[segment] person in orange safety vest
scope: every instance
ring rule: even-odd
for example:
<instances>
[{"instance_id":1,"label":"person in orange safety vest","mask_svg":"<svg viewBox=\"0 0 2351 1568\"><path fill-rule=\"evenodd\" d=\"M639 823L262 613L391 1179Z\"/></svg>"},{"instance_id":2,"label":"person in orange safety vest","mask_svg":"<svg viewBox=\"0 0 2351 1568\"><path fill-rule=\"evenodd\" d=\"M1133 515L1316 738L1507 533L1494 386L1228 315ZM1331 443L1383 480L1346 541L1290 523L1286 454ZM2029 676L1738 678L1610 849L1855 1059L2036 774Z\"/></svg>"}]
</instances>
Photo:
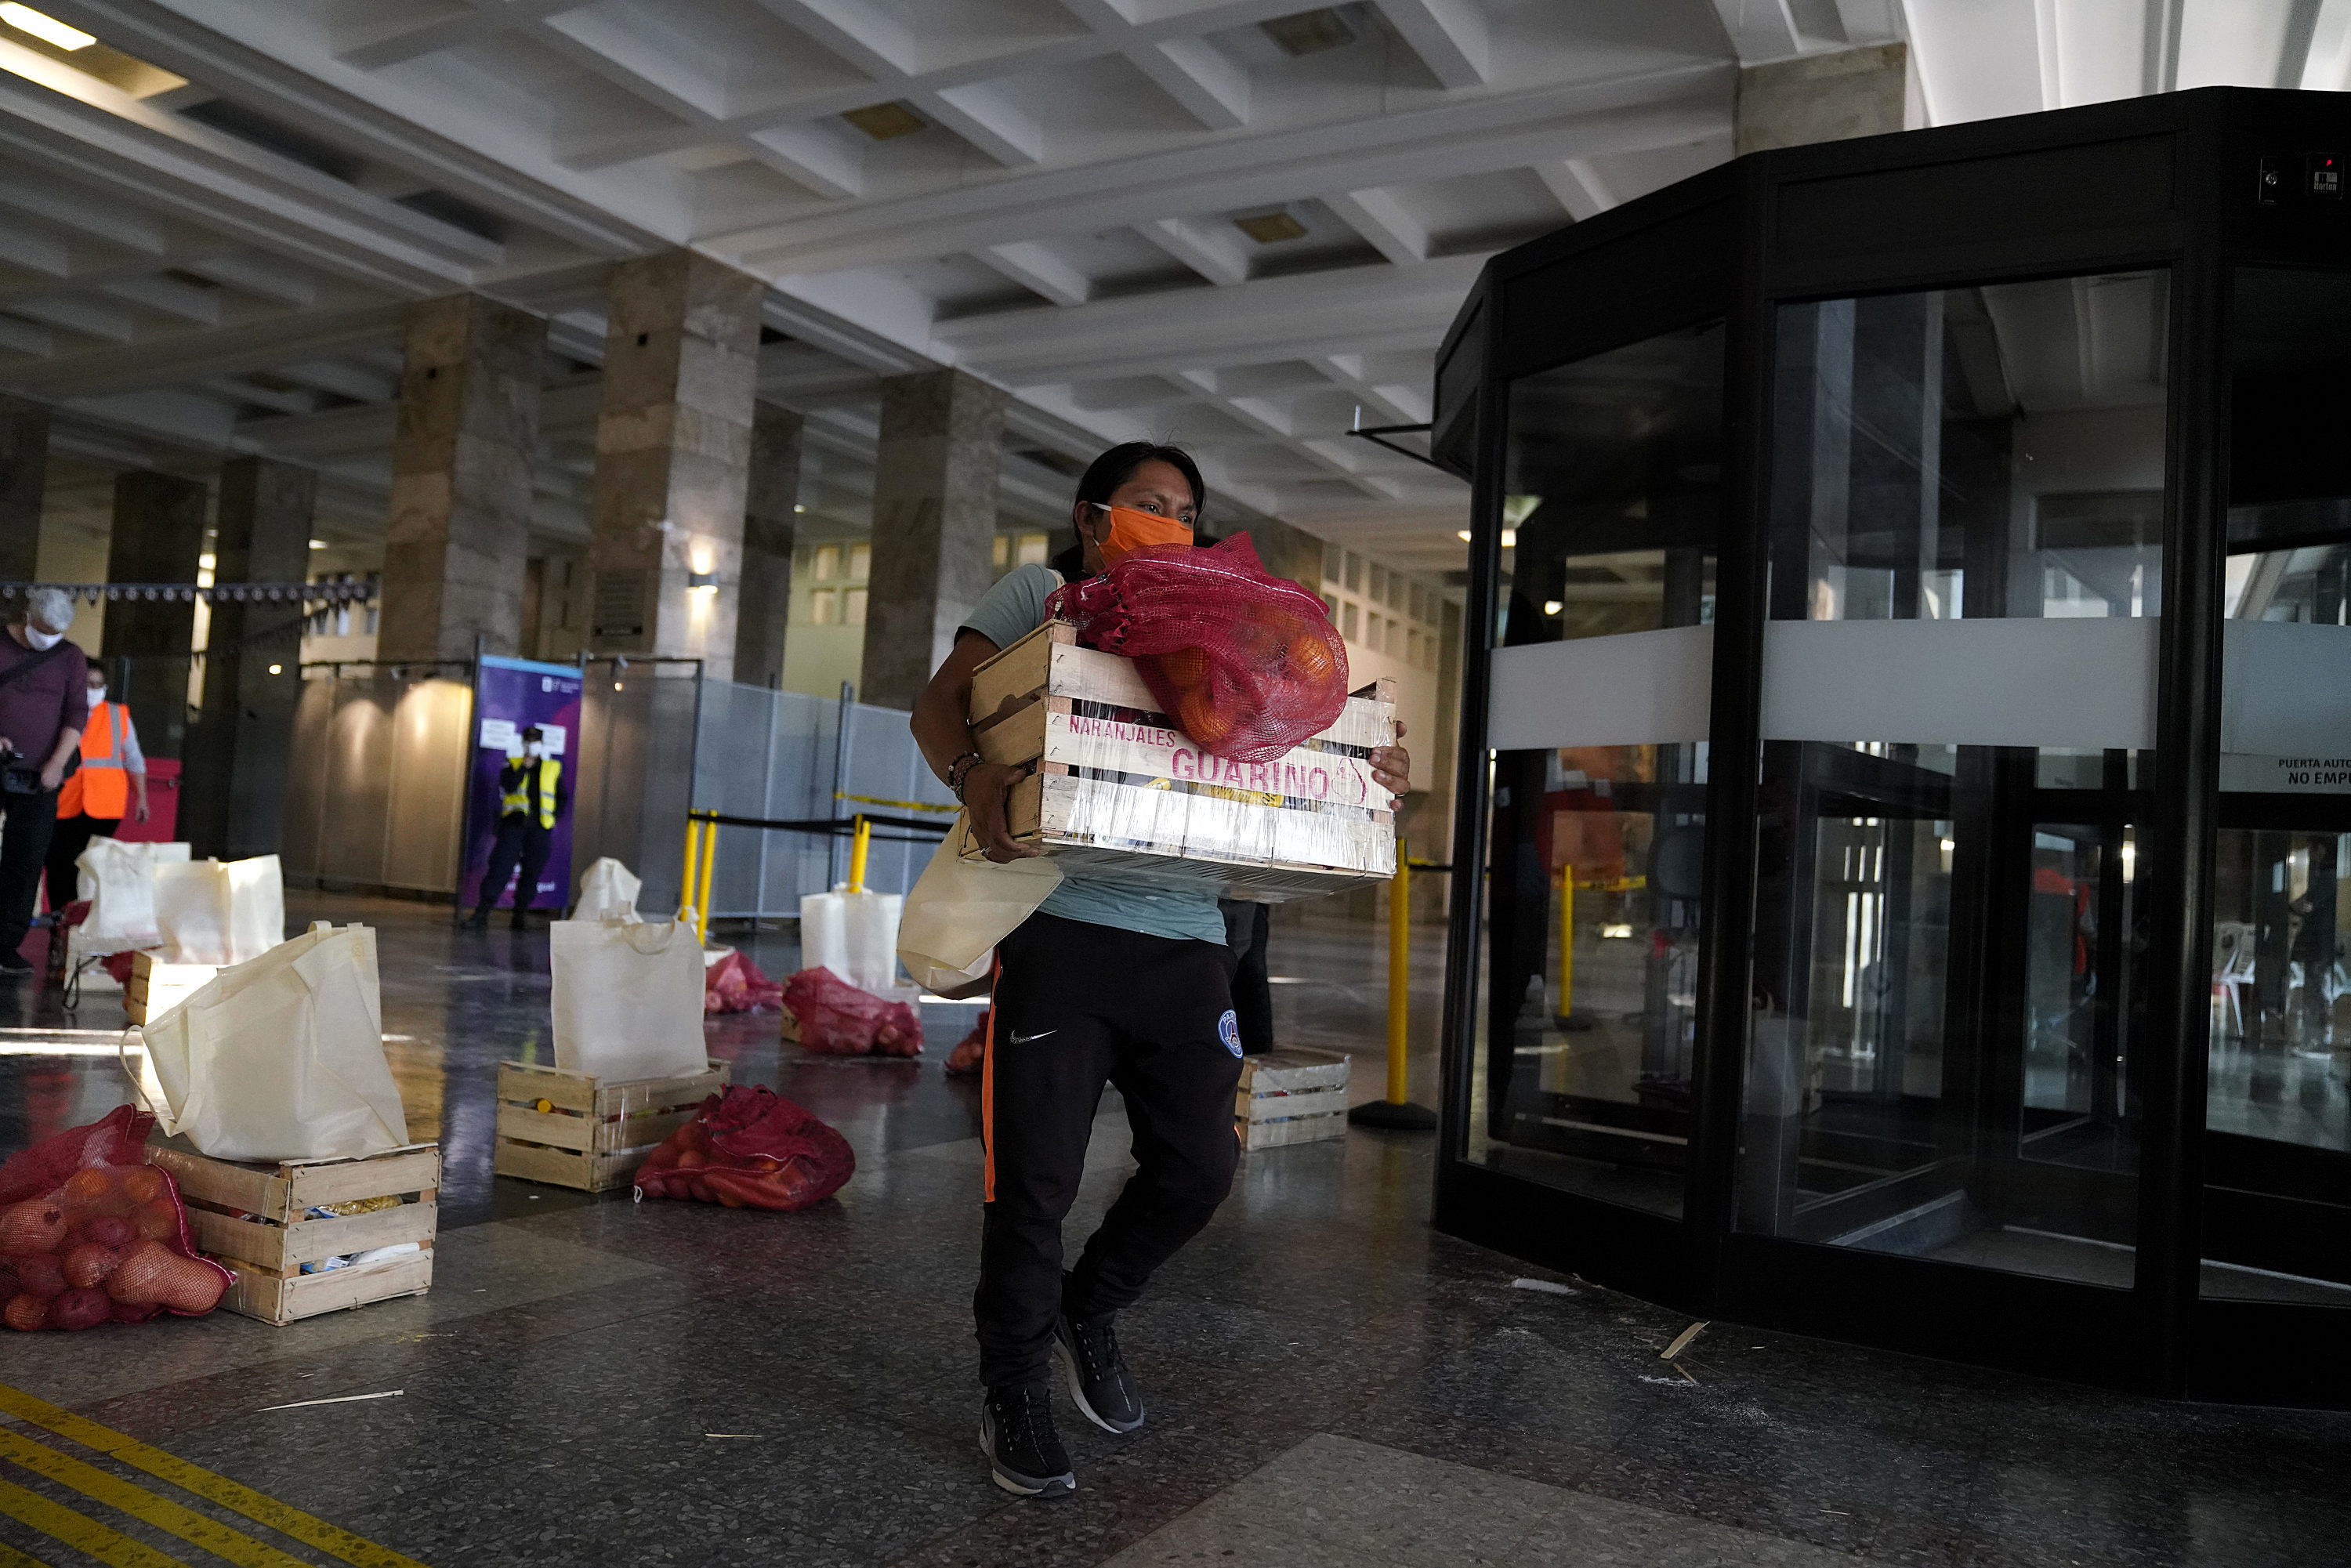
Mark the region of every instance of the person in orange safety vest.
<instances>
[{"instance_id":1,"label":"person in orange safety vest","mask_svg":"<svg viewBox=\"0 0 2351 1568\"><path fill-rule=\"evenodd\" d=\"M128 707L109 701L104 671L93 663L88 672L89 713L80 743L78 768L64 781L57 797L57 818L46 857L49 908L56 912L78 896L77 862L92 837L115 835L126 813L143 823L150 814L144 759Z\"/></svg>"}]
</instances>

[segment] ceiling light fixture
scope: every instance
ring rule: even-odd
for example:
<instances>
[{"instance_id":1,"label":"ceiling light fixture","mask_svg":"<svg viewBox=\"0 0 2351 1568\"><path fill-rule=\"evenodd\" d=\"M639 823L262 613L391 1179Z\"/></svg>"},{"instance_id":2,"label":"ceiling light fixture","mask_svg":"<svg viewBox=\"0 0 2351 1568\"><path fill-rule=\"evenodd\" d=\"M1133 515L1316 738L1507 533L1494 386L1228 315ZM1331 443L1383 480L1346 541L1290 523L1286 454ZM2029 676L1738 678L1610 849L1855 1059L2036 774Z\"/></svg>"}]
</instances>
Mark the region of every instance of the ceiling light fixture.
<instances>
[{"instance_id":1,"label":"ceiling light fixture","mask_svg":"<svg viewBox=\"0 0 2351 1568\"><path fill-rule=\"evenodd\" d=\"M1234 219L1235 226L1257 244L1276 244L1306 237L1308 232L1304 225L1289 211L1274 211Z\"/></svg>"},{"instance_id":2,"label":"ceiling light fixture","mask_svg":"<svg viewBox=\"0 0 2351 1568\"><path fill-rule=\"evenodd\" d=\"M1328 6L1307 10L1260 23L1259 29L1288 55L1301 57L1327 51L1354 41L1357 36L1354 26L1337 8Z\"/></svg>"},{"instance_id":3,"label":"ceiling light fixture","mask_svg":"<svg viewBox=\"0 0 2351 1568\"><path fill-rule=\"evenodd\" d=\"M1501 532L1501 545L1503 549L1515 549L1517 529L1513 528L1505 528ZM1467 529L1457 530L1457 538L1465 542L1470 541L1473 536L1470 530Z\"/></svg>"},{"instance_id":4,"label":"ceiling light fixture","mask_svg":"<svg viewBox=\"0 0 2351 1568\"><path fill-rule=\"evenodd\" d=\"M914 133L927 128L927 122L900 103L891 101L844 111L841 118L873 140L885 141Z\"/></svg>"},{"instance_id":5,"label":"ceiling light fixture","mask_svg":"<svg viewBox=\"0 0 2351 1568\"><path fill-rule=\"evenodd\" d=\"M314 538L308 540L308 548L313 550L324 549L328 548L327 541Z\"/></svg>"},{"instance_id":6,"label":"ceiling light fixture","mask_svg":"<svg viewBox=\"0 0 2351 1568\"><path fill-rule=\"evenodd\" d=\"M16 29L69 52L88 47L98 42L96 37L12 0L0 5L0 21Z\"/></svg>"}]
</instances>

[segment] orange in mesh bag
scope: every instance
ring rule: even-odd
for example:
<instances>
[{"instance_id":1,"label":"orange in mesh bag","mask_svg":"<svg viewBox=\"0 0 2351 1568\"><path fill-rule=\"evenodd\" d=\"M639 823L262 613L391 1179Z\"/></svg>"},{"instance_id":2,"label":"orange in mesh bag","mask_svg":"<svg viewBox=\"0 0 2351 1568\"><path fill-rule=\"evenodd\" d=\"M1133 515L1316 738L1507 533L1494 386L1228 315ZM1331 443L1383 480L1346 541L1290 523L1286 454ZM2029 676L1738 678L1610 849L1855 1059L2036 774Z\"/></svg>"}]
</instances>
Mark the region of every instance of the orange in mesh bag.
<instances>
[{"instance_id":1,"label":"orange in mesh bag","mask_svg":"<svg viewBox=\"0 0 2351 1568\"><path fill-rule=\"evenodd\" d=\"M1272 761L1336 722L1348 696L1348 667L1344 644L1320 598L1298 584L1266 572L1246 534L1207 547L1153 546L1129 556L1096 578L1063 586L1047 600L1048 614L1074 622L1085 645L1131 658L1161 708L1206 752L1244 764Z\"/></svg>"},{"instance_id":2,"label":"orange in mesh bag","mask_svg":"<svg viewBox=\"0 0 2351 1568\"><path fill-rule=\"evenodd\" d=\"M183 1207L169 1173L146 1164L145 1144L155 1117L124 1105L98 1123L60 1133L11 1157L0 1173L0 1321L17 1331L87 1329L106 1322L141 1322L166 1311L184 1317L212 1312L235 1278L226 1270L195 1253Z\"/></svg>"}]
</instances>

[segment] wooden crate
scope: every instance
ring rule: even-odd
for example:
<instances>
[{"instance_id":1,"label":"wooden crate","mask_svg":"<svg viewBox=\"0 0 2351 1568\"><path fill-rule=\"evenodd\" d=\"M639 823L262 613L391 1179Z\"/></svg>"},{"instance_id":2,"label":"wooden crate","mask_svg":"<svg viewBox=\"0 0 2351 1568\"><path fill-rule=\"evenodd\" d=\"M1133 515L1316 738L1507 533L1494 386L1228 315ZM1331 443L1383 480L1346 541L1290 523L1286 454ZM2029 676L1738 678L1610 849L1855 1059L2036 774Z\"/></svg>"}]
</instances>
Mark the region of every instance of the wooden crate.
<instances>
[{"instance_id":1,"label":"wooden crate","mask_svg":"<svg viewBox=\"0 0 2351 1568\"><path fill-rule=\"evenodd\" d=\"M595 1192L623 1186L657 1145L692 1119L705 1099L728 1086L728 1064L712 1060L703 1073L634 1081L603 1081L589 1073L515 1062L500 1063L494 1171L499 1176Z\"/></svg>"},{"instance_id":2,"label":"wooden crate","mask_svg":"<svg viewBox=\"0 0 2351 1568\"><path fill-rule=\"evenodd\" d=\"M230 1311L279 1326L318 1314L423 1292L431 1286L440 1164L437 1144L420 1144L366 1157L241 1163L204 1155L181 1138L156 1139L150 1143L150 1161L172 1174L186 1205L197 1246L233 1270L237 1279L221 1303ZM304 1275L302 1264L410 1241L422 1250L367 1266ZM311 1209L383 1197L401 1197L400 1206L344 1217L311 1218Z\"/></svg>"},{"instance_id":3,"label":"wooden crate","mask_svg":"<svg viewBox=\"0 0 2351 1568\"><path fill-rule=\"evenodd\" d=\"M1236 1126L1244 1148L1249 1151L1344 1136L1348 1126L1350 1057L1341 1053L1293 1048L1245 1058L1235 1105Z\"/></svg>"},{"instance_id":4,"label":"wooden crate","mask_svg":"<svg viewBox=\"0 0 2351 1568\"><path fill-rule=\"evenodd\" d=\"M183 1001L219 974L220 966L167 963L157 960L152 954L142 951L133 954L130 981L124 988L124 1007L127 1019L133 1024L143 1024Z\"/></svg>"},{"instance_id":5,"label":"wooden crate","mask_svg":"<svg viewBox=\"0 0 2351 1568\"><path fill-rule=\"evenodd\" d=\"M1035 768L1012 789L1008 810L1014 837L1038 844L1067 868L1095 867L1165 885L1210 888L1222 895L1271 903L1335 892L1395 874L1393 800L1372 779L1367 753L1394 741L1395 704L1389 682L1376 682L1353 695L1335 725L1273 762L1246 766L1208 756L1160 711L1131 660L1078 646L1071 624L1051 621L979 666L974 674L971 709L977 745L987 761Z\"/></svg>"}]
</instances>

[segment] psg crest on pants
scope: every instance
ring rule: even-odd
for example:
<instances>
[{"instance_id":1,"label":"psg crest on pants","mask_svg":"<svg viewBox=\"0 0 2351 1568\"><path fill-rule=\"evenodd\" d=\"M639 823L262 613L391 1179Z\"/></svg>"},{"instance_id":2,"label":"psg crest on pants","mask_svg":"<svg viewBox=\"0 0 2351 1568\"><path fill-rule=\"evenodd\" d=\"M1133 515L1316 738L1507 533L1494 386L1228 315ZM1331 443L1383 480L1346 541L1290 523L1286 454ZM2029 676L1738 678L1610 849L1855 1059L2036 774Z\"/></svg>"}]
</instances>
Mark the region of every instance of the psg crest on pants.
<instances>
[{"instance_id":1,"label":"psg crest on pants","mask_svg":"<svg viewBox=\"0 0 2351 1568\"><path fill-rule=\"evenodd\" d=\"M1228 1009L1219 1018L1217 1023L1218 1037L1229 1053L1239 1058L1243 1053L1235 1009Z\"/></svg>"}]
</instances>

